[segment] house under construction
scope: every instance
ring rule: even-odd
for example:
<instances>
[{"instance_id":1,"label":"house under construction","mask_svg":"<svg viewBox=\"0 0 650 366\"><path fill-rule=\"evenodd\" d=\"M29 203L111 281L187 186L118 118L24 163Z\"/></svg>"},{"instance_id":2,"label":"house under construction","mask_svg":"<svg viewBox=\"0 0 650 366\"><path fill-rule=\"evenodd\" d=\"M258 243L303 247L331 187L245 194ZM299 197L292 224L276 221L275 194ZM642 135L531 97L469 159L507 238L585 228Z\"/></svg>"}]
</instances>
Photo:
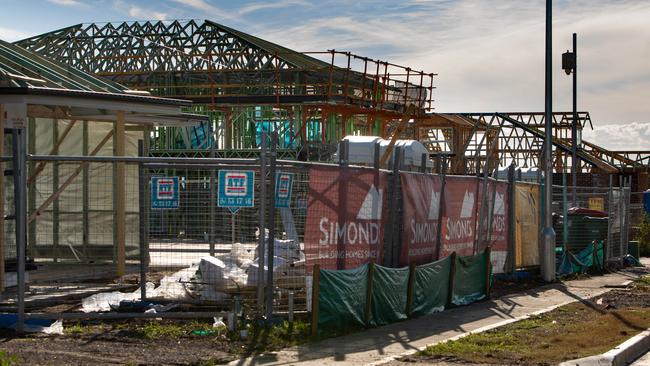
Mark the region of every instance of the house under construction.
<instances>
[{"instance_id":1,"label":"house under construction","mask_svg":"<svg viewBox=\"0 0 650 366\"><path fill-rule=\"evenodd\" d=\"M279 135L279 157L305 160L329 160L341 137L352 134L417 139L425 144L433 156L442 154L450 158L449 173L472 174L513 164L524 168L540 167L545 125L543 113L503 113L445 114L433 113L432 96L435 74L357 55L333 50L310 53L301 53L211 21L169 21L79 24L16 42L22 47L138 90L158 96L188 99L194 102L193 111L209 115L212 121L192 129L160 128L153 130L149 154L153 156L207 156L212 151L216 156L233 157L256 156L263 131L276 131ZM648 186L647 177L650 155L648 151L610 151L578 138L577 152L579 171L586 178L595 174L635 174L634 184L639 191ZM574 123L572 113L554 113L555 172L566 171L571 165L571 128ZM589 112L580 112L576 121L579 133L592 124Z\"/></svg>"}]
</instances>

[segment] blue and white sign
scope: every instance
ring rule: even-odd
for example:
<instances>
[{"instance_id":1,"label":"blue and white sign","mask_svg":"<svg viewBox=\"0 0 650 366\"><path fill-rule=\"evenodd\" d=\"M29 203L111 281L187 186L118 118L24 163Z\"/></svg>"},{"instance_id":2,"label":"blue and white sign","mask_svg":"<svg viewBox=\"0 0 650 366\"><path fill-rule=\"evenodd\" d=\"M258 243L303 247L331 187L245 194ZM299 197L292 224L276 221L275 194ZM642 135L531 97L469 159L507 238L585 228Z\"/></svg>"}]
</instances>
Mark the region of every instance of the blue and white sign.
<instances>
[{"instance_id":1,"label":"blue and white sign","mask_svg":"<svg viewBox=\"0 0 650 366\"><path fill-rule=\"evenodd\" d=\"M178 177L151 177L151 209L175 209L179 208L179 181Z\"/></svg>"},{"instance_id":2,"label":"blue and white sign","mask_svg":"<svg viewBox=\"0 0 650 366\"><path fill-rule=\"evenodd\" d=\"M218 177L218 198L217 196L218 207L227 207L232 213L236 213L242 207L254 207L254 171L242 171L220 170Z\"/></svg>"},{"instance_id":3,"label":"blue and white sign","mask_svg":"<svg viewBox=\"0 0 650 366\"><path fill-rule=\"evenodd\" d=\"M276 173L275 196L275 206L279 208L288 208L290 207L293 184L294 173L278 172Z\"/></svg>"}]
</instances>

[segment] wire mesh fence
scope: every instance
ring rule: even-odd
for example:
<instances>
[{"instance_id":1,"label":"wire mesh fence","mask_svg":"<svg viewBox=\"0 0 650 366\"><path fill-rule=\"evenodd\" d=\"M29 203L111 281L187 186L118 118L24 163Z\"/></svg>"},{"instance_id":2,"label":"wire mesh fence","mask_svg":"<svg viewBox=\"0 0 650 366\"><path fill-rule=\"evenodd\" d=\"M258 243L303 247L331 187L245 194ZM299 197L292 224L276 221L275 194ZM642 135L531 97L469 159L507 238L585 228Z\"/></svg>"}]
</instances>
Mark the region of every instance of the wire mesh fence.
<instances>
[{"instance_id":1,"label":"wire mesh fence","mask_svg":"<svg viewBox=\"0 0 650 366\"><path fill-rule=\"evenodd\" d=\"M27 312L126 311L138 306L141 299L158 304L158 311L223 311L243 305L252 311L261 311L269 298L274 313L310 310L312 269L315 264L327 269L347 269L371 262L393 267L430 262L454 252L469 256L491 246L494 271L503 272L539 264L538 222L541 199L539 185L488 178L446 176L440 173L395 172L368 167L279 161L267 165L258 160L148 158L32 157L29 162L27 250L34 262L29 269L29 288L26 294ZM628 186L607 188L578 187L574 203L570 188L554 187L553 204L558 247L578 253L595 240L604 240L608 259L627 254L628 229L637 218L638 204ZM7 258L11 258L12 220L4 222L4 247ZM5 218L12 217L11 179L5 180ZM14 295L5 292L0 307L15 312ZM121 170L124 174L124 190L117 190Z\"/></svg>"}]
</instances>

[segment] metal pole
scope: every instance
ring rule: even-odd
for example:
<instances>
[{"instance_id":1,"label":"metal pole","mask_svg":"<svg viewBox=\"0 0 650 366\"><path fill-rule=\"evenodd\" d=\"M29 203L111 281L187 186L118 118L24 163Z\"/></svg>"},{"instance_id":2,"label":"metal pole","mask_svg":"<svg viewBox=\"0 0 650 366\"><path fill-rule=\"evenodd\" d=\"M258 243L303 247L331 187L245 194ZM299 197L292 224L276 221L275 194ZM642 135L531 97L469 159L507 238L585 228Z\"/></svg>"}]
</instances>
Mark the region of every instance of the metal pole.
<instances>
[{"instance_id":1,"label":"metal pole","mask_svg":"<svg viewBox=\"0 0 650 366\"><path fill-rule=\"evenodd\" d=\"M145 248L145 242L148 235L148 230L146 230L145 220L147 215L146 194L147 191L146 186L148 182L145 175L145 170L142 163L138 163L139 179L139 213L140 220L139 224L140 228L139 245L139 254L140 261L139 265L140 273L140 288L141 300L146 300L146 268L145 268L147 260L146 258L147 254ZM144 140L138 140L138 156L144 156Z\"/></svg>"},{"instance_id":2,"label":"metal pole","mask_svg":"<svg viewBox=\"0 0 650 366\"><path fill-rule=\"evenodd\" d=\"M210 256L215 256L215 227L216 225L215 220L216 216L217 196L216 188L217 180L216 174L217 174L215 169L210 169L210 197L208 201L210 206L209 217L209 246ZM216 141L213 141L210 147L210 158L216 158Z\"/></svg>"},{"instance_id":3,"label":"metal pole","mask_svg":"<svg viewBox=\"0 0 650 366\"><path fill-rule=\"evenodd\" d=\"M547 282L551 282L555 280L555 233L552 226L552 185L553 181L552 176L553 172L552 149L553 145L552 104L552 0L546 0L546 36L545 95L545 177L545 213L544 228L542 233L543 237L543 258L542 273L543 279Z\"/></svg>"},{"instance_id":4,"label":"metal pole","mask_svg":"<svg viewBox=\"0 0 650 366\"><path fill-rule=\"evenodd\" d=\"M16 327L17 333L23 333L24 329L25 313L25 271L26 239L26 222L27 218L26 209L26 180L27 182L26 170L25 129L12 129L12 135L13 163L14 185L15 217L15 235L17 262L17 307L18 317Z\"/></svg>"},{"instance_id":5,"label":"metal pole","mask_svg":"<svg viewBox=\"0 0 650 366\"><path fill-rule=\"evenodd\" d=\"M267 136L266 132L262 132L262 137L260 157L260 180L259 185L260 189L259 206L259 228L258 259L257 292L257 297L258 309L261 311L264 307L264 280L265 276L264 269L266 227L265 226L266 204L266 162Z\"/></svg>"},{"instance_id":6,"label":"metal pole","mask_svg":"<svg viewBox=\"0 0 650 366\"><path fill-rule=\"evenodd\" d=\"M573 32L573 56L574 60L573 67L573 112L572 135L572 204L575 208L577 205L577 172L578 168L577 151L577 132L578 128L577 126L578 122L577 103L577 34Z\"/></svg>"},{"instance_id":7,"label":"metal pole","mask_svg":"<svg viewBox=\"0 0 650 366\"><path fill-rule=\"evenodd\" d=\"M269 228L268 257L268 264L266 294L266 318L270 319L273 312L273 293L274 275L273 271L274 253L275 221L275 191L276 169L276 149L278 137L275 130L272 135L270 161L270 171L269 206L268 210L269 214L268 224Z\"/></svg>"}]
</instances>

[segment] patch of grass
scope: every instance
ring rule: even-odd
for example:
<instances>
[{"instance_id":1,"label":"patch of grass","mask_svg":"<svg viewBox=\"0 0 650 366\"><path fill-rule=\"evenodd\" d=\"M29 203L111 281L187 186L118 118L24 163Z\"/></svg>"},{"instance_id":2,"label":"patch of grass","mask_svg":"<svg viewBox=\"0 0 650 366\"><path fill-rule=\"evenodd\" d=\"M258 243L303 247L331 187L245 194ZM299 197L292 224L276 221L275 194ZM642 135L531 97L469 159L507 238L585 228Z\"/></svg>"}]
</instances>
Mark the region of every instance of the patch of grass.
<instances>
[{"instance_id":1,"label":"patch of grass","mask_svg":"<svg viewBox=\"0 0 650 366\"><path fill-rule=\"evenodd\" d=\"M650 308L633 308L609 312L583 303L573 303L545 314L520 321L489 331L470 335L455 341L451 341L432 346L419 353L417 357L436 359L451 359L473 363L508 364L522 363L543 364L555 364L563 361L606 352L625 340L650 326Z\"/></svg>"},{"instance_id":2,"label":"patch of grass","mask_svg":"<svg viewBox=\"0 0 650 366\"><path fill-rule=\"evenodd\" d=\"M93 332L93 328L89 326L84 325L80 323L76 323L65 327L64 330L65 334L74 335L88 334Z\"/></svg>"},{"instance_id":3,"label":"patch of grass","mask_svg":"<svg viewBox=\"0 0 650 366\"><path fill-rule=\"evenodd\" d=\"M18 361L16 356L8 354L5 350L0 350L0 366L11 366L16 365Z\"/></svg>"}]
</instances>

